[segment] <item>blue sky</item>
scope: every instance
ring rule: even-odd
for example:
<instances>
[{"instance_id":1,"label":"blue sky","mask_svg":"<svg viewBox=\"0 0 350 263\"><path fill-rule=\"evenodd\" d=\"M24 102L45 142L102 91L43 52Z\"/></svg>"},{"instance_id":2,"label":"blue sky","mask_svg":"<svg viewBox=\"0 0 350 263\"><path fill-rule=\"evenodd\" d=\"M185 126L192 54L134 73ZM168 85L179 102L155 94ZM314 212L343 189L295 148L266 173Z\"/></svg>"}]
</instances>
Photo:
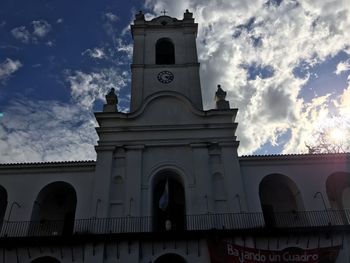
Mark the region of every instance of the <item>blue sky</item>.
<instances>
[{"instance_id":1,"label":"blue sky","mask_svg":"<svg viewBox=\"0 0 350 263\"><path fill-rule=\"evenodd\" d=\"M169 15L181 19L186 8L190 9L199 25L197 44L201 67L201 76L204 102L206 109L213 108L213 95L218 83L227 91L231 107L239 108L237 137L241 142L239 154L306 153L305 142L312 144L320 131L340 129L345 133L349 131L350 101L349 75L350 71L350 9L347 0L299 0L266 1L254 0L245 1L177 0L115 1L111 0L93 1L3 0L0 4L0 113L0 162L20 162L95 159L94 146L97 138L94 128L96 124L92 112L101 111L105 93L112 87L118 91L121 111L127 111L129 103L130 71L132 44L129 27L137 10L144 10L148 19L160 14L161 10L166 9Z\"/></svg>"}]
</instances>

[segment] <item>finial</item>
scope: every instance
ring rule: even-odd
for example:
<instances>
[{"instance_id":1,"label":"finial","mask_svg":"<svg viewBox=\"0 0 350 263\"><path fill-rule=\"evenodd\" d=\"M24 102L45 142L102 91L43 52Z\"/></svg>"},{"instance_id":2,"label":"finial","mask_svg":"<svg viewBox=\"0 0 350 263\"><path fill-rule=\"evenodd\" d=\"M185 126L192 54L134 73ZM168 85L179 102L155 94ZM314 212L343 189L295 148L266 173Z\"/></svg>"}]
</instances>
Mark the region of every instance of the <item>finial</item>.
<instances>
[{"instance_id":1,"label":"finial","mask_svg":"<svg viewBox=\"0 0 350 263\"><path fill-rule=\"evenodd\" d=\"M103 111L106 112L117 112L117 108L118 100L117 95L115 93L115 89L113 88L112 87L106 96L105 95L106 100L106 104L104 106Z\"/></svg>"},{"instance_id":2,"label":"finial","mask_svg":"<svg viewBox=\"0 0 350 263\"><path fill-rule=\"evenodd\" d=\"M160 13L163 13L163 16L165 16L167 12L165 9Z\"/></svg>"},{"instance_id":3,"label":"finial","mask_svg":"<svg viewBox=\"0 0 350 263\"><path fill-rule=\"evenodd\" d=\"M138 14L135 15L136 20L145 20L144 15L141 9Z\"/></svg>"},{"instance_id":4,"label":"finial","mask_svg":"<svg viewBox=\"0 0 350 263\"><path fill-rule=\"evenodd\" d=\"M220 84L216 86L218 88L215 94L216 105L216 109L228 109L230 108L229 101L227 101L225 100L227 93L222 89Z\"/></svg>"},{"instance_id":5,"label":"finial","mask_svg":"<svg viewBox=\"0 0 350 263\"><path fill-rule=\"evenodd\" d=\"M217 97L219 97L219 99L225 99L227 92L226 92L222 89L220 84L218 84L217 87L218 88L216 94Z\"/></svg>"},{"instance_id":6,"label":"finial","mask_svg":"<svg viewBox=\"0 0 350 263\"><path fill-rule=\"evenodd\" d=\"M184 19L193 19L193 13L189 12L189 11L187 8L184 14Z\"/></svg>"}]
</instances>

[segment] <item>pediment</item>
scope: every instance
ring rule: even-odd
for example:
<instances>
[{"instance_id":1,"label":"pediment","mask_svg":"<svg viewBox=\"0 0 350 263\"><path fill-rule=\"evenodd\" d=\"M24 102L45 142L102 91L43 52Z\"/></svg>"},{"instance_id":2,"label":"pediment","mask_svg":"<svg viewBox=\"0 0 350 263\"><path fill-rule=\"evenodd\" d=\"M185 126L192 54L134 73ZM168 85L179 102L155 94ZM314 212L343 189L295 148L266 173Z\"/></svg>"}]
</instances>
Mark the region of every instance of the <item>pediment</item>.
<instances>
[{"instance_id":1,"label":"pediment","mask_svg":"<svg viewBox=\"0 0 350 263\"><path fill-rule=\"evenodd\" d=\"M237 109L211 110L205 111L197 109L185 95L174 91L163 91L152 94L144 100L142 105L135 111L130 113L113 112L107 112L95 113L96 118L101 128L111 128L122 131L137 129L138 130L181 129L185 129L215 127L222 127L226 126L232 129L235 125L234 120L237 113Z\"/></svg>"},{"instance_id":2,"label":"pediment","mask_svg":"<svg viewBox=\"0 0 350 263\"><path fill-rule=\"evenodd\" d=\"M155 25L157 24L165 26L165 25L174 24L179 21L175 18L173 18L169 16L160 16L158 17L157 17L153 19L149 22L149 24L153 24Z\"/></svg>"},{"instance_id":3,"label":"pediment","mask_svg":"<svg viewBox=\"0 0 350 263\"><path fill-rule=\"evenodd\" d=\"M192 124L198 122L202 119L203 112L195 108L189 100L184 96L175 92L162 92L153 95L145 100L144 104L136 111L129 116L135 118L135 121L143 125L171 125Z\"/></svg>"}]
</instances>

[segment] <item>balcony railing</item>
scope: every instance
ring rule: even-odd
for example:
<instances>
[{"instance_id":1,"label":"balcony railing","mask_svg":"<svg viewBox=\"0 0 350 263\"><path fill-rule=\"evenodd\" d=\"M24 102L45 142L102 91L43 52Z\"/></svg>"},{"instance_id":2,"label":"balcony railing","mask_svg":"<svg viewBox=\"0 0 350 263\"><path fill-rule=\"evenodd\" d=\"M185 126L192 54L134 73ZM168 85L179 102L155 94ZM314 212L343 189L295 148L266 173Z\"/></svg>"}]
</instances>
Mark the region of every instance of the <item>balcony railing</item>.
<instances>
[{"instance_id":1,"label":"balcony railing","mask_svg":"<svg viewBox=\"0 0 350 263\"><path fill-rule=\"evenodd\" d=\"M308 211L277 213L267 215L260 212L256 213L249 212L245 213L214 214L210 213L202 215L186 215L186 229L181 230L192 231L219 229L232 230L261 229L265 227L278 228L295 228L314 227L337 226L345 226L350 224L350 210L329 210L325 211ZM9 237L38 237L67 235L100 234L141 233L145 233L152 232L154 228L152 217L122 217L118 218L102 218L78 219L73 222L61 221L42 221L38 222L32 221L3 221L1 229L0 238Z\"/></svg>"}]
</instances>

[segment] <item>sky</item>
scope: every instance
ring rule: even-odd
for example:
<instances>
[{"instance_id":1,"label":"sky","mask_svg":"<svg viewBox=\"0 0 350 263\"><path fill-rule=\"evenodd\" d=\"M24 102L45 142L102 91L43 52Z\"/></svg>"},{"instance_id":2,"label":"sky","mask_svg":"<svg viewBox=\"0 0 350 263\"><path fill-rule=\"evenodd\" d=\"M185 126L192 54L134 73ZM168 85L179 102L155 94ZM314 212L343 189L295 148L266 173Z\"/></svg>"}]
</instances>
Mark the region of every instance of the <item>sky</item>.
<instances>
[{"instance_id":1,"label":"sky","mask_svg":"<svg viewBox=\"0 0 350 263\"><path fill-rule=\"evenodd\" d=\"M327 132L333 140L348 145L346 138L350 129L350 9L349 0L147 0L103 0L99 1L83 0L68 1L40 0L1 0L0 5L0 163L83 160L93 160L97 157L94 148L98 140L95 130L96 122L92 112L102 111L105 94L114 87L118 94L120 111L127 112L129 108L130 94L130 66L132 54L132 40L129 29L136 12L143 10L148 20L160 15L165 8L167 15L181 19L185 10L189 8L199 26L197 41L203 97L205 109L214 108L214 95L218 83L228 93L227 97L232 108L238 108L238 124L237 135L240 142L239 155L264 154L290 154L307 152L306 144L315 145L319 134Z\"/></svg>"}]
</instances>

